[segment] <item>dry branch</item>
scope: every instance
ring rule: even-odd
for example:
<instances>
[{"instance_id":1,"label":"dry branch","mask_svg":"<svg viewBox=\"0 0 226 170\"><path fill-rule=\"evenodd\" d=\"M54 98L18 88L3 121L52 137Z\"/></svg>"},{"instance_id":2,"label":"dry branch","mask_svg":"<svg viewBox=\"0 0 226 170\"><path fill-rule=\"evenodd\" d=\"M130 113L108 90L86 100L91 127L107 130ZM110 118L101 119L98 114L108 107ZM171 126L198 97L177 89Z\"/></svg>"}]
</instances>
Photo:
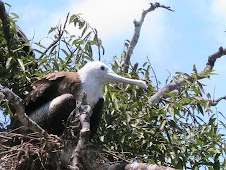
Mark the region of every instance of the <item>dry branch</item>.
<instances>
[{"instance_id":1,"label":"dry branch","mask_svg":"<svg viewBox=\"0 0 226 170\"><path fill-rule=\"evenodd\" d=\"M52 47L56 44L61 40L61 38L66 30L65 31L67 20L68 22L69 14L71 13L68 13L66 19L66 21L65 22L62 31L61 29L57 30L59 31L58 35L60 36L56 37L58 38L54 40L46 49L39 58L39 60L43 58L44 56L50 49Z\"/></svg>"},{"instance_id":2,"label":"dry branch","mask_svg":"<svg viewBox=\"0 0 226 170\"><path fill-rule=\"evenodd\" d=\"M152 96L151 96L149 100L150 104L152 104L159 103L159 102L162 98L165 93L172 91L178 88L183 85L183 83L190 80L193 75L191 75L191 77L182 78L176 81L174 81L170 83L161 89L156 93ZM221 56L226 55L226 49L223 49L221 46L218 51L215 53L209 56L208 61L206 65L206 66L202 72L198 73L198 80L203 79L207 77L206 74L211 71L212 71L213 68L216 60L221 57Z\"/></svg>"},{"instance_id":3,"label":"dry branch","mask_svg":"<svg viewBox=\"0 0 226 170\"><path fill-rule=\"evenodd\" d=\"M125 170L136 170L145 169L150 170L148 169L153 170L175 170L174 168L166 167L165 166L153 165L142 163L138 163L136 164L130 164L126 165Z\"/></svg>"},{"instance_id":4,"label":"dry branch","mask_svg":"<svg viewBox=\"0 0 226 170\"><path fill-rule=\"evenodd\" d=\"M34 132L37 132L41 134L41 135L48 136L48 133L44 130L36 123L28 117L25 113L24 104L23 100L9 89L7 88L2 88L4 89L0 89L0 94L1 98L5 98L9 100L14 106L16 110L16 115L23 125L29 128Z\"/></svg>"},{"instance_id":5,"label":"dry branch","mask_svg":"<svg viewBox=\"0 0 226 170\"><path fill-rule=\"evenodd\" d=\"M209 106L216 106L220 101L224 99L225 100L226 100L226 96L222 96L224 97L221 97L215 100L203 99L204 98L198 99L198 100L208 103Z\"/></svg>"},{"instance_id":6,"label":"dry branch","mask_svg":"<svg viewBox=\"0 0 226 170\"><path fill-rule=\"evenodd\" d=\"M164 8L171 11L174 11L170 9L170 7L162 5L161 5L158 3L152 4L154 3L150 3L151 7L145 10L143 10L141 17L139 21L134 20L134 22L133 22L135 27L134 34L131 41L129 43L128 47L124 61L124 73L128 73L128 70L130 62L131 55L133 54L133 51L139 39L141 28L145 18L146 14L150 12L156 10L154 9L161 7L159 8Z\"/></svg>"},{"instance_id":7,"label":"dry branch","mask_svg":"<svg viewBox=\"0 0 226 170\"><path fill-rule=\"evenodd\" d=\"M110 165L106 165L102 168L100 168L98 169L105 170L110 170L108 169L113 170L147 170L145 169L150 170L176 170L176 169L168 167L157 165L142 163L133 163L129 164L123 163L122 164Z\"/></svg>"},{"instance_id":8,"label":"dry branch","mask_svg":"<svg viewBox=\"0 0 226 170\"><path fill-rule=\"evenodd\" d=\"M90 106L88 104L87 106L86 95L87 94L83 93L83 99L82 103L77 104L77 108L78 106L80 116L79 117L82 128L80 131L79 138L77 145L74 151L73 152L71 159L72 160L72 164L71 169L77 169L79 166L79 159L81 158L81 154L82 150L86 147L84 146L89 143L90 133L90 118L92 114L92 110Z\"/></svg>"}]
</instances>

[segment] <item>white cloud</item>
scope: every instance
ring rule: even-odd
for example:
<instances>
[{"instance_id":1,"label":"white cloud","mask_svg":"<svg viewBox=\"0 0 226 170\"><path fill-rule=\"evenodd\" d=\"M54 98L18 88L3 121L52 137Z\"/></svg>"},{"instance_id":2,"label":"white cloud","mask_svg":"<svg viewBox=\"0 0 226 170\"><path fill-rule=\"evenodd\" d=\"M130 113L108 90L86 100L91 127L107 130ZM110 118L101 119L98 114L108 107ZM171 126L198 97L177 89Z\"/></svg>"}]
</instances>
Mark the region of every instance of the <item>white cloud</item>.
<instances>
[{"instance_id":1,"label":"white cloud","mask_svg":"<svg viewBox=\"0 0 226 170\"><path fill-rule=\"evenodd\" d=\"M216 19L221 20L222 23L225 23L226 21L226 1L224 0L214 0L213 3L213 11L216 16L217 16Z\"/></svg>"},{"instance_id":2,"label":"white cloud","mask_svg":"<svg viewBox=\"0 0 226 170\"><path fill-rule=\"evenodd\" d=\"M124 40L128 39L130 40L133 34L134 28L133 21L134 19L139 20L141 16L142 10L150 7L149 0L110 0L83 0L81 1L72 1L62 10L50 10L47 8L42 8L42 5L37 5L27 16L27 13L33 4L26 4L26 5L21 12L22 25L28 25L23 23L29 23L29 26L23 27L29 38L33 36L35 29L36 42L46 35L50 27L58 24L60 19L63 24L67 13L74 14L82 13L82 17L93 27L97 29L100 37L103 41L106 51L106 57L109 56L110 58L114 55L119 56L123 49L123 44ZM154 55L153 60L157 62L162 62L160 58L155 56L160 55L166 58L172 42L170 40L163 50L161 45L164 44L165 38L169 35L175 38L173 30L171 30L170 25L166 26L165 17L170 12L163 9L157 9L146 16L139 41L135 49L133 57L136 61L138 56L145 60L146 60L146 56ZM69 32L76 34L75 28L73 26L69 27ZM167 0L162 0L162 5Z\"/></svg>"},{"instance_id":3,"label":"white cloud","mask_svg":"<svg viewBox=\"0 0 226 170\"><path fill-rule=\"evenodd\" d=\"M224 32L226 29L226 1L224 0L214 0L212 6L212 16L211 21L212 19L213 24L212 28L214 32L213 33L213 34L217 40L220 44L220 45L224 46L226 45L226 41L225 32Z\"/></svg>"},{"instance_id":4,"label":"white cloud","mask_svg":"<svg viewBox=\"0 0 226 170\"><path fill-rule=\"evenodd\" d=\"M139 19L141 14L142 10L148 8L149 6L149 0L122 0L124 1L118 0L107 1L105 0L85 0L78 4L78 3L74 4L69 11L71 11L71 13L81 13L83 14L83 18L89 22L93 27L97 28L101 37L108 37L132 28L133 30L133 20L135 19Z\"/></svg>"}]
</instances>

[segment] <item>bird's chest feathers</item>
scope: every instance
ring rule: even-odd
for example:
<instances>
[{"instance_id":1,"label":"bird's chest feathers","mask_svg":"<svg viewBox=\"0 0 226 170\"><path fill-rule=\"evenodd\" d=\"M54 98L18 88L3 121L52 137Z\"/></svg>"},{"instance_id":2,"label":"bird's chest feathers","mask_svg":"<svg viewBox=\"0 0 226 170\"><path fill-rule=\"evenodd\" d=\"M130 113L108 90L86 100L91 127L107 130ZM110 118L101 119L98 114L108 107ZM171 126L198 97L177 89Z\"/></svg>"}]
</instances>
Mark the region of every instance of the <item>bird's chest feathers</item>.
<instances>
[{"instance_id":1,"label":"bird's chest feathers","mask_svg":"<svg viewBox=\"0 0 226 170\"><path fill-rule=\"evenodd\" d=\"M87 95L87 100L88 104L92 107L90 108L94 108L95 104L99 101L99 99L103 97L102 92L103 85L95 81L96 80L89 79L88 81L84 81L82 82L80 92L85 91Z\"/></svg>"}]
</instances>

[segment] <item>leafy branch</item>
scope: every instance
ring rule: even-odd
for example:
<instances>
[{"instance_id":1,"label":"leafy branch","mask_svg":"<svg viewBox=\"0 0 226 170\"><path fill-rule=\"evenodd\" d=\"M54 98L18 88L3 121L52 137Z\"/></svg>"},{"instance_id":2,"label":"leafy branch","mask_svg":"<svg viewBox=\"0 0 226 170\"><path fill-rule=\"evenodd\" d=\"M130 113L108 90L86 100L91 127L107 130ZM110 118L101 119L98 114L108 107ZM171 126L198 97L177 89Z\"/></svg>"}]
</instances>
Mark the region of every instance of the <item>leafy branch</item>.
<instances>
[{"instance_id":1,"label":"leafy branch","mask_svg":"<svg viewBox=\"0 0 226 170\"><path fill-rule=\"evenodd\" d=\"M46 49L39 58L39 60L42 59L51 48L60 41L63 35L66 30L65 31L66 27L66 23L68 22L69 14L71 13L68 13L66 17L66 20L64 24L63 29L60 28L58 31L58 36Z\"/></svg>"},{"instance_id":2,"label":"leafy branch","mask_svg":"<svg viewBox=\"0 0 226 170\"><path fill-rule=\"evenodd\" d=\"M149 100L150 104L154 104L159 103L160 99L161 100L165 93L171 92L172 91L180 87L181 86L187 81L192 80L195 76L199 80L207 77L207 74L212 71L213 68L216 60L221 57L221 56L226 55L226 49L223 49L221 46L218 51L213 54L209 56L208 61L206 65L206 66L202 72L189 76L185 78L182 78L178 80L176 80L170 83L161 89L153 95L151 96Z\"/></svg>"}]
</instances>

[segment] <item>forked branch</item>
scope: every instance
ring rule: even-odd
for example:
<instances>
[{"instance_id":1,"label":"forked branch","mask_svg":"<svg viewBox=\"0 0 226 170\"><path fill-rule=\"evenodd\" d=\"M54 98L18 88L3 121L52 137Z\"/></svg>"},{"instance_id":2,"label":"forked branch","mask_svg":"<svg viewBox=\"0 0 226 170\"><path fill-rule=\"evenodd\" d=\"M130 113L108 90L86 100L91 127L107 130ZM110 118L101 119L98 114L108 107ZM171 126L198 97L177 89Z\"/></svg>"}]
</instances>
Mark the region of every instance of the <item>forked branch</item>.
<instances>
[{"instance_id":1,"label":"forked branch","mask_svg":"<svg viewBox=\"0 0 226 170\"><path fill-rule=\"evenodd\" d=\"M160 3L150 3L151 6L148 9L144 10L143 11L141 17L139 21L134 20L134 22L133 22L135 27L134 34L130 42L129 43L128 47L124 61L124 73L128 73L128 70L130 62L131 55L133 54L133 51L139 39L141 28L145 18L146 14L150 12L155 10L157 8L164 8L171 11L175 11L169 8L171 7L168 6L160 5Z\"/></svg>"},{"instance_id":2,"label":"forked branch","mask_svg":"<svg viewBox=\"0 0 226 170\"><path fill-rule=\"evenodd\" d=\"M149 100L150 104L152 104L159 103L159 102L162 98L165 93L172 91L178 88L183 85L183 83L191 79L190 77L185 77L187 78L182 78L176 81L174 81L170 83L161 89L156 93L152 96L151 96ZM206 78L206 73L211 72L217 59L224 55L226 55L226 49L221 47L220 47L218 51L213 54L209 56L208 61L206 65L206 66L203 71L198 74L198 80Z\"/></svg>"},{"instance_id":3,"label":"forked branch","mask_svg":"<svg viewBox=\"0 0 226 170\"><path fill-rule=\"evenodd\" d=\"M60 29L58 30L59 32L58 37L48 46L39 58L40 59L42 59L51 48L60 41L63 35L66 30L66 25L68 21L69 15L71 13L68 13L66 19L65 23L64 24L62 31L60 26Z\"/></svg>"}]
</instances>

